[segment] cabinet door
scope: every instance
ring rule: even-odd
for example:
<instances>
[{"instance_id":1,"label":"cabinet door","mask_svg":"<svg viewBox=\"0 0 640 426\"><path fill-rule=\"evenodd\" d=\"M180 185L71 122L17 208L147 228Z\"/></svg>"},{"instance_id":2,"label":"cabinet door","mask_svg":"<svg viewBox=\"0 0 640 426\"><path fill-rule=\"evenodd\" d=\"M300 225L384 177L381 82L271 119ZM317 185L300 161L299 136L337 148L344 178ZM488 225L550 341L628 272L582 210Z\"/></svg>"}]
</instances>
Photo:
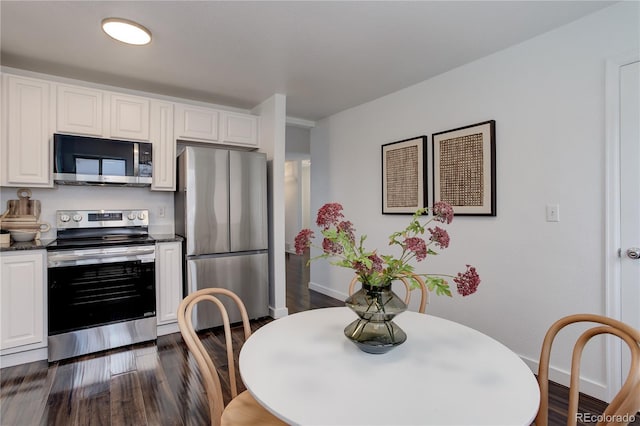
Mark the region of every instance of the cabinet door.
<instances>
[{"instance_id":1,"label":"cabinet door","mask_svg":"<svg viewBox=\"0 0 640 426\"><path fill-rule=\"evenodd\" d=\"M157 305L156 309L157 321L159 325L177 321L177 310L179 305L183 298L182 271L182 242L169 242L156 244L156 283Z\"/></svg>"},{"instance_id":2,"label":"cabinet door","mask_svg":"<svg viewBox=\"0 0 640 426\"><path fill-rule=\"evenodd\" d=\"M99 90L63 85L58 85L57 94L57 131L61 133L67 133L89 135L100 137L104 137L103 128L103 92Z\"/></svg>"},{"instance_id":3,"label":"cabinet door","mask_svg":"<svg viewBox=\"0 0 640 426\"><path fill-rule=\"evenodd\" d=\"M258 145L258 137L257 133L258 125L258 117L252 115L229 112L221 112L221 141L226 142L257 147Z\"/></svg>"},{"instance_id":4,"label":"cabinet door","mask_svg":"<svg viewBox=\"0 0 640 426\"><path fill-rule=\"evenodd\" d=\"M118 94L110 94L110 137L118 139L149 141L149 100L144 98Z\"/></svg>"},{"instance_id":5,"label":"cabinet door","mask_svg":"<svg viewBox=\"0 0 640 426\"><path fill-rule=\"evenodd\" d=\"M218 141L218 124L219 114L217 110L181 104L176 104L176 117L175 128L176 138L180 138L207 141Z\"/></svg>"},{"instance_id":6,"label":"cabinet door","mask_svg":"<svg viewBox=\"0 0 640 426\"><path fill-rule=\"evenodd\" d=\"M3 99L4 113L3 118L5 130L2 134L2 152L3 160L2 185L7 186L52 186L50 169L51 157L50 140L52 136L50 114L51 85L43 81L8 75L3 75Z\"/></svg>"},{"instance_id":7,"label":"cabinet door","mask_svg":"<svg viewBox=\"0 0 640 426\"><path fill-rule=\"evenodd\" d=\"M152 101L151 106L150 135L150 140L153 145L153 177L151 189L155 190L174 191L176 187L176 175L175 171L176 161L176 143L173 134L173 106L171 103Z\"/></svg>"},{"instance_id":8,"label":"cabinet door","mask_svg":"<svg viewBox=\"0 0 640 426\"><path fill-rule=\"evenodd\" d=\"M0 299L1 317L0 334L0 349L7 349L29 344L39 343L46 344L45 337L45 312L44 297L45 275L44 262L45 250L38 250L29 254L16 253L3 253L0 259L1 268Z\"/></svg>"}]
</instances>

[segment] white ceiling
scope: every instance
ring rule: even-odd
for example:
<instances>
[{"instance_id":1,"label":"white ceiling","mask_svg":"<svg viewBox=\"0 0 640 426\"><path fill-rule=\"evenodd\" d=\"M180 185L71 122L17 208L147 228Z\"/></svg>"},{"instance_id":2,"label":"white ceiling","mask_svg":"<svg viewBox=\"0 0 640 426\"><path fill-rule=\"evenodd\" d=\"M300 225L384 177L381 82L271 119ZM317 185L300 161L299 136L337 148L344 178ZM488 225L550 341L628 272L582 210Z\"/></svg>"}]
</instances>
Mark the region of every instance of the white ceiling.
<instances>
[{"instance_id":1,"label":"white ceiling","mask_svg":"<svg viewBox=\"0 0 640 426\"><path fill-rule=\"evenodd\" d=\"M116 86L244 108L252 108L276 92L287 95L287 116L316 120L398 90L538 35L612 4L608 1L385 1L297 1L283 2L257 1L0 1L1 65ZM112 40L101 31L100 22L105 17L121 17L137 21L152 31L154 40L147 47L128 46Z\"/></svg>"}]
</instances>

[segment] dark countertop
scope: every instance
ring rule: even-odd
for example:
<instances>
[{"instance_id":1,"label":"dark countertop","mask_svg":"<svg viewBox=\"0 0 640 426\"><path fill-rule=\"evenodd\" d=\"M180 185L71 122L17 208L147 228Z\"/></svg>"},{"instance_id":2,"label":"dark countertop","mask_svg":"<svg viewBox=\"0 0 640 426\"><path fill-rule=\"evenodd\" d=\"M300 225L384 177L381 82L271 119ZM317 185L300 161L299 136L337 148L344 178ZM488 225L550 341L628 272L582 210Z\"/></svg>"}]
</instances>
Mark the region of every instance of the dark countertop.
<instances>
[{"instance_id":1,"label":"dark countertop","mask_svg":"<svg viewBox=\"0 0 640 426\"><path fill-rule=\"evenodd\" d=\"M155 241L160 243L165 242L179 242L183 241L183 237L173 234L150 234L150 235Z\"/></svg>"},{"instance_id":2,"label":"dark countertop","mask_svg":"<svg viewBox=\"0 0 640 426\"><path fill-rule=\"evenodd\" d=\"M0 252L20 251L31 250L38 250L45 249L47 244L51 243L54 240L34 240L27 242L19 242L11 241L10 245L0 245Z\"/></svg>"},{"instance_id":3,"label":"dark countertop","mask_svg":"<svg viewBox=\"0 0 640 426\"><path fill-rule=\"evenodd\" d=\"M22 251L27 250L31 250L46 249L46 246L56 240L47 239L45 240L35 240L27 242L17 242L11 241L10 245L0 245L0 252ZM183 237L172 234L150 234L151 237L159 243L168 242L179 242L183 241Z\"/></svg>"}]
</instances>

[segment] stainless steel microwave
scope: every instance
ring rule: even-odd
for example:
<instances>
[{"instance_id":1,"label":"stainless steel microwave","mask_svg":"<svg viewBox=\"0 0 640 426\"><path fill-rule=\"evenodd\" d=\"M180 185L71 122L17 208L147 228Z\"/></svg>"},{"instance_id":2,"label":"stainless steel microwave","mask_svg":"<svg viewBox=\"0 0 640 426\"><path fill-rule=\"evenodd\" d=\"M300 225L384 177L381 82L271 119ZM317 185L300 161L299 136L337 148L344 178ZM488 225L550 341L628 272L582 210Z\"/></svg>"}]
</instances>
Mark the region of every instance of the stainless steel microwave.
<instances>
[{"instance_id":1,"label":"stainless steel microwave","mask_svg":"<svg viewBox=\"0 0 640 426\"><path fill-rule=\"evenodd\" d=\"M152 181L152 143L127 141L61 134L54 134L54 182L59 184L96 185L150 186Z\"/></svg>"}]
</instances>

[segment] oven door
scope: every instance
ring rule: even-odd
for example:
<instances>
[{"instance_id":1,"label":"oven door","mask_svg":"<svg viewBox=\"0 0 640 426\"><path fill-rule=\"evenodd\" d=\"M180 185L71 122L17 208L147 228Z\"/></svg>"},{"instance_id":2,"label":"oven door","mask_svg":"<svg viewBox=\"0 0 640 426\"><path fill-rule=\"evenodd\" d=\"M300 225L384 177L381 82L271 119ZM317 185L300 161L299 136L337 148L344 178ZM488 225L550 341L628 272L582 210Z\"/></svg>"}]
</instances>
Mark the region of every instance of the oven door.
<instances>
[{"instance_id":1,"label":"oven door","mask_svg":"<svg viewBox=\"0 0 640 426\"><path fill-rule=\"evenodd\" d=\"M50 336L93 327L150 317L155 317L155 246L139 246L73 250L57 250L48 253L48 306L49 332Z\"/></svg>"}]
</instances>

